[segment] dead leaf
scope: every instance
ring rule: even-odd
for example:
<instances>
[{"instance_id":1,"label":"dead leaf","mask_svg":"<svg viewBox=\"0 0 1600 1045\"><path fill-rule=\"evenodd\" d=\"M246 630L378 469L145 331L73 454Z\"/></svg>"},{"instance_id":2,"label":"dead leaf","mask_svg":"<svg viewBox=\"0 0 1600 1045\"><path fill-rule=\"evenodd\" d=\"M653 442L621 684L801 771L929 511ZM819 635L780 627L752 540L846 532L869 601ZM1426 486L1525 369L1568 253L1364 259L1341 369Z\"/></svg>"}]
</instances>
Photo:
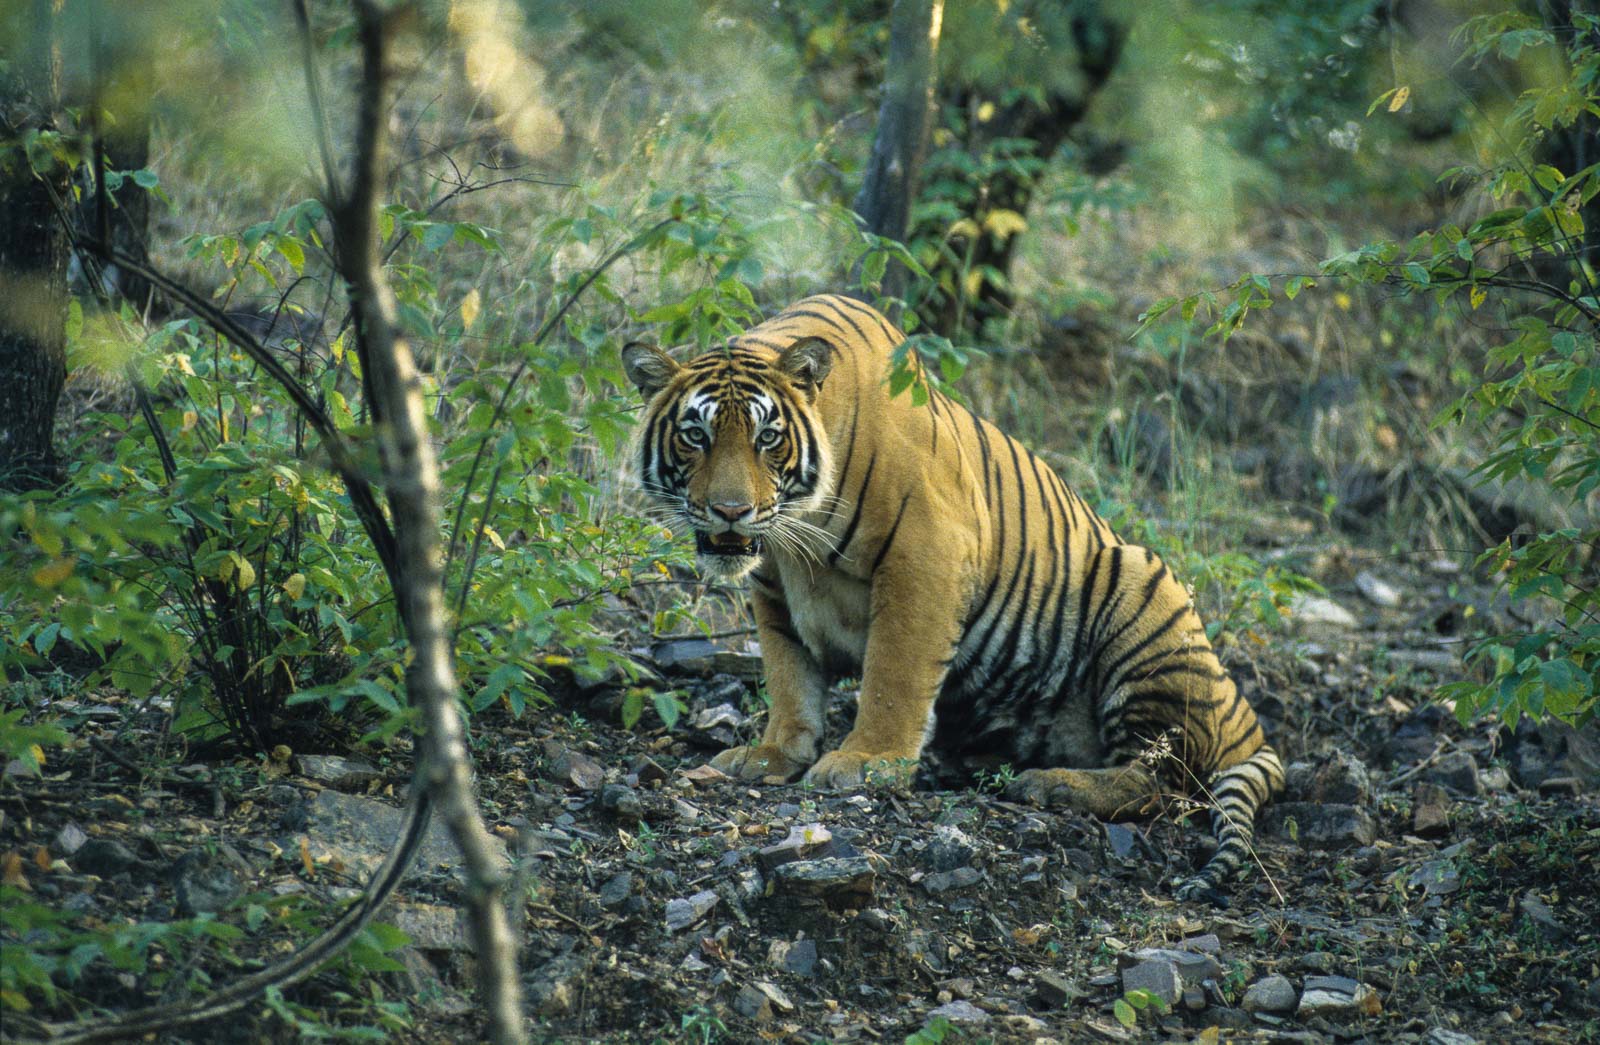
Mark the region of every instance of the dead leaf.
<instances>
[{"instance_id":1,"label":"dead leaf","mask_svg":"<svg viewBox=\"0 0 1600 1045\"><path fill-rule=\"evenodd\" d=\"M21 855L15 852L7 852L4 857L0 857L0 882L11 887L27 890L32 890L23 873L23 861Z\"/></svg>"},{"instance_id":2,"label":"dead leaf","mask_svg":"<svg viewBox=\"0 0 1600 1045\"><path fill-rule=\"evenodd\" d=\"M41 845L37 847L33 857L34 863L41 871L50 871L52 864L52 859L46 847Z\"/></svg>"},{"instance_id":3,"label":"dead leaf","mask_svg":"<svg viewBox=\"0 0 1600 1045\"><path fill-rule=\"evenodd\" d=\"M299 852L304 872L308 877L315 877L315 864L311 852L308 838L302 836L299 841Z\"/></svg>"}]
</instances>

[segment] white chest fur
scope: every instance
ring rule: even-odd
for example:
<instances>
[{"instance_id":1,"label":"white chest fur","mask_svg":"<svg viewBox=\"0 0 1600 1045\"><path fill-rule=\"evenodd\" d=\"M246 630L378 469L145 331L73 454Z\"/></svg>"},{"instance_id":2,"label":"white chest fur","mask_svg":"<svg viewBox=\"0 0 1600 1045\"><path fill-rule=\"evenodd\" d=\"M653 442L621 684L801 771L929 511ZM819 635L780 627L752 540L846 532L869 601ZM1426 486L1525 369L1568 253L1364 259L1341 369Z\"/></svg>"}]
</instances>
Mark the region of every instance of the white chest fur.
<instances>
[{"instance_id":1,"label":"white chest fur","mask_svg":"<svg viewBox=\"0 0 1600 1045\"><path fill-rule=\"evenodd\" d=\"M859 672L865 655L870 609L870 587L868 582L812 562L801 562L780 556L777 566L792 624L807 648L820 662L829 666L835 674Z\"/></svg>"}]
</instances>

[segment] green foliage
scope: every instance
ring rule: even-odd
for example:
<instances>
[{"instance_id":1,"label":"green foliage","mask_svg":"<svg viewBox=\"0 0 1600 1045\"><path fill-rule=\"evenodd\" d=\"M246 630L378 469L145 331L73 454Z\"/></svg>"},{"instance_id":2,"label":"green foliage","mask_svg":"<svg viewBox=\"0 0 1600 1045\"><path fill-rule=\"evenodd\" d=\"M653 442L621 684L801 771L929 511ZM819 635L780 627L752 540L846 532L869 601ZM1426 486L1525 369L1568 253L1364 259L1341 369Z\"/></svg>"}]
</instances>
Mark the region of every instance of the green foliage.
<instances>
[{"instance_id":1,"label":"green foliage","mask_svg":"<svg viewBox=\"0 0 1600 1045\"><path fill-rule=\"evenodd\" d=\"M1600 530L1589 507L1600 482L1600 306L1592 255L1594 230L1584 228L1583 208L1600 195L1600 164L1568 172L1538 161L1538 147L1547 137L1600 114L1600 17L1574 12L1569 27L1544 25L1525 13L1510 11L1472 18L1455 35L1467 58L1477 62L1515 59L1539 48L1559 62L1563 75L1525 90L1511 104L1501 125L1486 128L1498 145L1492 162L1452 168L1440 180L1477 186L1501 206L1464 228L1452 224L1419 234L1406 243L1376 241L1322 263L1323 278L1348 285L1386 286L1406 295L1426 295L1467 312L1496 315L1510 339L1487 353L1478 382L1441 413L1436 423L1478 427L1489 433L1490 448L1474 472L1485 479L1520 479L1539 484L1574 507L1578 524L1506 540L1479 558L1516 601L1544 598L1556 607L1549 624L1478 642L1468 656L1487 671L1487 682L1459 682L1442 688L1464 722L1487 710L1513 724L1523 713L1580 722L1592 717L1600 694L1600 589L1592 583L1592 555ZM1147 326L1176 307L1185 322L1201 315L1212 320L1208 333L1228 337L1253 311L1272 306L1276 287L1268 277L1251 274L1222 291L1159 301L1140 319ZM1276 290L1291 299L1315 282L1295 275Z\"/></svg>"},{"instance_id":2,"label":"green foliage","mask_svg":"<svg viewBox=\"0 0 1600 1045\"><path fill-rule=\"evenodd\" d=\"M952 1034L956 1033L954 1026L944 1017L940 1016L932 1019L926 1025L909 1035L905 1039L905 1045L942 1045Z\"/></svg>"},{"instance_id":3,"label":"green foliage","mask_svg":"<svg viewBox=\"0 0 1600 1045\"><path fill-rule=\"evenodd\" d=\"M1113 1002L1113 1012L1115 1017L1122 1025L1131 1029L1137 1025L1139 1013L1152 1009L1158 1013L1168 1012L1168 1005L1159 997L1146 989L1133 989L1126 992Z\"/></svg>"}]
</instances>

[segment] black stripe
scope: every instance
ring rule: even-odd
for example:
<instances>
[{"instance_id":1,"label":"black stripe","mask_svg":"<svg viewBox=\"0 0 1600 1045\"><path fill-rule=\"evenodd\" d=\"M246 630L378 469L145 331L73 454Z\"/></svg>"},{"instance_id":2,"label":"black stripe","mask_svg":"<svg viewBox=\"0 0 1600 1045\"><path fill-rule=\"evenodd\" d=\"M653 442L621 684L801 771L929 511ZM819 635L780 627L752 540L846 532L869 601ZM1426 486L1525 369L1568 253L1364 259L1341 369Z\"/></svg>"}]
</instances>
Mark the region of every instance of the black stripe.
<instances>
[{"instance_id":1,"label":"black stripe","mask_svg":"<svg viewBox=\"0 0 1600 1045\"><path fill-rule=\"evenodd\" d=\"M910 494L909 491L903 498L895 519L888 533L884 539L869 571L869 576L875 574L888 552L892 544L904 513L909 502Z\"/></svg>"},{"instance_id":2,"label":"black stripe","mask_svg":"<svg viewBox=\"0 0 1600 1045\"><path fill-rule=\"evenodd\" d=\"M855 500L855 510L838 544L830 554L829 566L835 566L848 547L858 526L868 493L868 487L870 483L877 458L875 454L869 461L863 480Z\"/></svg>"},{"instance_id":3,"label":"black stripe","mask_svg":"<svg viewBox=\"0 0 1600 1045\"><path fill-rule=\"evenodd\" d=\"M876 323L885 338L894 345L906 337L890 325L884 316L875 309L865 304L843 296L838 296L828 299L837 306L847 305L853 310L863 314Z\"/></svg>"}]
</instances>

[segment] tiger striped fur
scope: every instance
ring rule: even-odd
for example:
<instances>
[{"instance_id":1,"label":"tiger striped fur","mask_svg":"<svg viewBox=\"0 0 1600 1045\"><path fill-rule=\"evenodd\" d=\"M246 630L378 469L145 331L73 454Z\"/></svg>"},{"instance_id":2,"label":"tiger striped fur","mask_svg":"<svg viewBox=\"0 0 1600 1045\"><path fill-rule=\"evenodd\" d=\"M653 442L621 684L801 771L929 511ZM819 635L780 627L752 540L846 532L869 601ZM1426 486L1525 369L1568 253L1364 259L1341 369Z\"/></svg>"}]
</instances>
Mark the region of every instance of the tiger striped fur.
<instances>
[{"instance_id":1,"label":"tiger striped fur","mask_svg":"<svg viewBox=\"0 0 1600 1045\"><path fill-rule=\"evenodd\" d=\"M1211 803L1218 848L1204 868L1178 888L1186 898L1211 890L1247 859L1256 811L1282 789L1283 770L1252 709L1216 658L1186 590L1151 550L1124 543L1046 464L994 426L935 390L924 407L887 391L891 352L904 337L879 312L848 297L810 297L711 352L681 364L655 348L634 343L624 350L624 369L648 400L636 452L641 483L669 524L694 532L703 570L724 580L749 577L772 708L760 743L718 754L713 765L743 777L798 775L834 788L858 785L872 766L913 766L928 743L963 759L1007 760L1022 770L1007 787L1014 798L1110 818L1147 813L1162 794L1198 794ZM862 679L854 727L836 750L818 756L829 682L844 675Z\"/></svg>"}]
</instances>

